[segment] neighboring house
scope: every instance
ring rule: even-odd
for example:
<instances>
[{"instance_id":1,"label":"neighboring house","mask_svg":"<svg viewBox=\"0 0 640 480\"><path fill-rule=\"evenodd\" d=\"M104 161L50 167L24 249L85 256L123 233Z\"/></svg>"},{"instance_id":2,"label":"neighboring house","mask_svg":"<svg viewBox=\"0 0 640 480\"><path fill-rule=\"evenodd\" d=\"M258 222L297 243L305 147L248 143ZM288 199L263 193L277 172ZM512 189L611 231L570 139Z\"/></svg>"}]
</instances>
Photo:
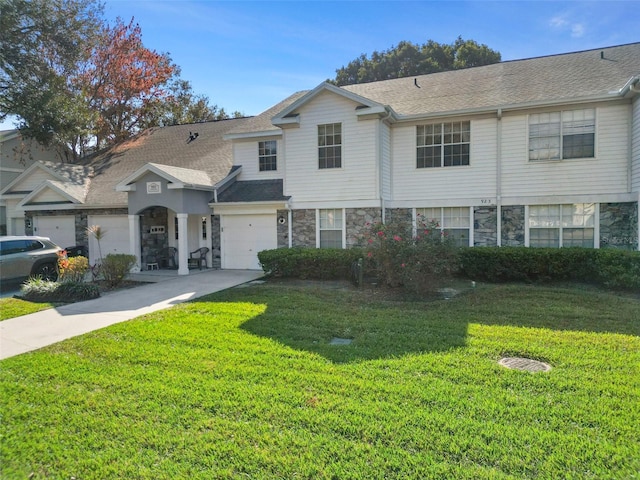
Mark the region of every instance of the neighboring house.
<instances>
[{"instance_id":1,"label":"neighboring house","mask_svg":"<svg viewBox=\"0 0 640 480\"><path fill-rule=\"evenodd\" d=\"M254 118L152 129L132 140L92 158L72 172L63 171L50 164L40 164L25 172L0 193L42 236L57 227L73 234L67 244L89 244L92 262L98 253L83 229L96 223L118 234L105 237L106 251L133 252L142 268L154 262L163 246L177 247L181 274L187 274L188 253L203 245L210 248L208 265L239 269L258 268L257 252L264 249L290 247L349 247L358 243L368 223L395 220L416 226L421 218L434 219L459 245L620 248L638 250L638 205L640 198L640 43L509 62L462 70L341 87L324 83L310 91L297 93Z\"/></svg>"},{"instance_id":2,"label":"neighboring house","mask_svg":"<svg viewBox=\"0 0 640 480\"><path fill-rule=\"evenodd\" d=\"M41 146L37 142L23 138L17 129L10 130L0 130L0 191L1 191L27 169L31 165L37 161L59 161L55 151ZM3 200L0 198L0 235L6 235L7 233L18 234L24 234L24 215L12 218L7 218L6 211L6 206Z\"/></svg>"}]
</instances>

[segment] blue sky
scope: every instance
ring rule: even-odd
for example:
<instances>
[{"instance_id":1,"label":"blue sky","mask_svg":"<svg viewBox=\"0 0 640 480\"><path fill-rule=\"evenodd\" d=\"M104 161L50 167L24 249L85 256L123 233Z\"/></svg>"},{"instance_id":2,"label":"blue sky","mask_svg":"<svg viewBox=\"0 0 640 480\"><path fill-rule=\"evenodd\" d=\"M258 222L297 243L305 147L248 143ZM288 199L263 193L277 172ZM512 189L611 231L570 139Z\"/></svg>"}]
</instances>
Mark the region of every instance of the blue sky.
<instances>
[{"instance_id":1,"label":"blue sky","mask_svg":"<svg viewBox=\"0 0 640 480\"><path fill-rule=\"evenodd\" d=\"M212 103L230 112L237 110L247 115L258 114L296 91L310 89L327 79L336 76L334 71L360 55L387 49L404 40L422 44L430 39L443 43L451 43L459 36L485 44L501 53L503 60L509 60L556 54L640 41L640 1L557 2L457 1L428 2L384 1L263 1L105 0L105 16L109 21L119 17L128 22L133 17L141 25L144 45L159 52L167 52L182 71L181 77L192 82L195 93L206 94Z\"/></svg>"}]
</instances>

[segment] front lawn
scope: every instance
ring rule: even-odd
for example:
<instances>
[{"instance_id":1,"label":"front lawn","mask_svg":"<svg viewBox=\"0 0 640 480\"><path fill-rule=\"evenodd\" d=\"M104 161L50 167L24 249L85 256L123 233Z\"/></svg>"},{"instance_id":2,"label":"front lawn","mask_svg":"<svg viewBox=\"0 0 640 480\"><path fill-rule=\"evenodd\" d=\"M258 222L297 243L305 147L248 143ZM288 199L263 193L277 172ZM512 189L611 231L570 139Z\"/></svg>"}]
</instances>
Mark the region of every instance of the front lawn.
<instances>
[{"instance_id":1,"label":"front lawn","mask_svg":"<svg viewBox=\"0 0 640 480\"><path fill-rule=\"evenodd\" d=\"M2 478L153 479L236 479L397 479L638 478L640 469L640 300L590 290L514 285L482 287L461 297L433 302L407 302L334 284L300 286L272 282L260 285L229 290L4 361L0 364ZM503 356L524 356L548 362L554 369L544 374L504 369L496 363ZM353 340L350 345L329 345L334 337Z\"/></svg>"},{"instance_id":2,"label":"front lawn","mask_svg":"<svg viewBox=\"0 0 640 480\"><path fill-rule=\"evenodd\" d=\"M48 303L36 303L14 298L4 298L0 300L0 321L25 315L54 307L56 304Z\"/></svg>"}]
</instances>

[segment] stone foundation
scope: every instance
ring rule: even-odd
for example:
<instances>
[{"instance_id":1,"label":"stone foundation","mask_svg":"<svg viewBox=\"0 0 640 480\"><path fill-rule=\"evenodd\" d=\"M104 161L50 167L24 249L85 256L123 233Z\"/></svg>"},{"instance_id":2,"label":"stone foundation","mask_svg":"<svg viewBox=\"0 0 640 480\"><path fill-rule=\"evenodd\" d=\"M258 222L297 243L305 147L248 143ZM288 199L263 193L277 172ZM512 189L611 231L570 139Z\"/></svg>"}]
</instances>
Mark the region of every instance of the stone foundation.
<instances>
[{"instance_id":1,"label":"stone foundation","mask_svg":"<svg viewBox=\"0 0 640 480\"><path fill-rule=\"evenodd\" d=\"M287 248L289 245L289 225L288 210L277 210L277 248ZM280 219L285 218L285 220L283 223Z\"/></svg>"},{"instance_id":2,"label":"stone foundation","mask_svg":"<svg viewBox=\"0 0 640 480\"><path fill-rule=\"evenodd\" d=\"M346 247L350 248L354 246L362 245L362 240L365 233L370 229L371 225L382 222L381 212L379 208L361 208L359 209L345 209L346 219Z\"/></svg>"},{"instance_id":3,"label":"stone foundation","mask_svg":"<svg viewBox=\"0 0 640 480\"><path fill-rule=\"evenodd\" d=\"M497 207L493 206L480 206L474 208L474 246L497 246Z\"/></svg>"},{"instance_id":4,"label":"stone foundation","mask_svg":"<svg viewBox=\"0 0 640 480\"><path fill-rule=\"evenodd\" d=\"M502 215L501 222L502 226L501 241L501 246L524 246L525 236L525 229L524 206L518 205L520 206L502 206L501 209Z\"/></svg>"},{"instance_id":5,"label":"stone foundation","mask_svg":"<svg viewBox=\"0 0 640 480\"><path fill-rule=\"evenodd\" d=\"M614 248L630 250L638 250L638 202L628 203L604 203L600 204L600 248Z\"/></svg>"},{"instance_id":6,"label":"stone foundation","mask_svg":"<svg viewBox=\"0 0 640 480\"><path fill-rule=\"evenodd\" d=\"M292 225L292 247L307 247L316 248L316 220L315 209L301 209L299 210L293 210L292 215L293 224Z\"/></svg>"}]
</instances>

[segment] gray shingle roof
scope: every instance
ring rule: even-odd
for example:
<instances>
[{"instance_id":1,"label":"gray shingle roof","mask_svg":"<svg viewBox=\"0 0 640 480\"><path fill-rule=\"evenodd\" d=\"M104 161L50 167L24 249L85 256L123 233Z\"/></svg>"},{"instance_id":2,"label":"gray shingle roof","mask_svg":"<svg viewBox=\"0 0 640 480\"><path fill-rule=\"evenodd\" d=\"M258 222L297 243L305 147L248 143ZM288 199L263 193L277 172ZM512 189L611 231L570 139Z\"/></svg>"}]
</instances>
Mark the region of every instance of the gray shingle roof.
<instances>
[{"instance_id":1,"label":"gray shingle roof","mask_svg":"<svg viewBox=\"0 0 640 480\"><path fill-rule=\"evenodd\" d=\"M281 179L275 180L236 181L223 191L218 194L218 203L277 201L285 201L291 198L283 195L283 182Z\"/></svg>"},{"instance_id":2,"label":"gray shingle roof","mask_svg":"<svg viewBox=\"0 0 640 480\"><path fill-rule=\"evenodd\" d=\"M120 182L147 163L154 163L169 167L179 167L183 170L172 171L186 175L192 180L203 180L206 174L211 185L215 184L227 176L232 168L232 142L223 139L224 134L246 122L247 118L147 129L136 137L86 159L86 163L94 169L95 175L88 192L85 203L89 205L127 205L127 192L116 192L115 187ZM187 174L184 170L196 170L204 174ZM197 139L190 140L190 134L198 133Z\"/></svg>"},{"instance_id":3,"label":"gray shingle roof","mask_svg":"<svg viewBox=\"0 0 640 480\"><path fill-rule=\"evenodd\" d=\"M414 115L453 112L462 110L509 106L534 102L549 102L607 95L622 88L632 76L640 74L640 43L625 45L573 53L506 62L485 66L406 78L346 86L341 88L391 107L398 115Z\"/></svg>"}]
</instances>

